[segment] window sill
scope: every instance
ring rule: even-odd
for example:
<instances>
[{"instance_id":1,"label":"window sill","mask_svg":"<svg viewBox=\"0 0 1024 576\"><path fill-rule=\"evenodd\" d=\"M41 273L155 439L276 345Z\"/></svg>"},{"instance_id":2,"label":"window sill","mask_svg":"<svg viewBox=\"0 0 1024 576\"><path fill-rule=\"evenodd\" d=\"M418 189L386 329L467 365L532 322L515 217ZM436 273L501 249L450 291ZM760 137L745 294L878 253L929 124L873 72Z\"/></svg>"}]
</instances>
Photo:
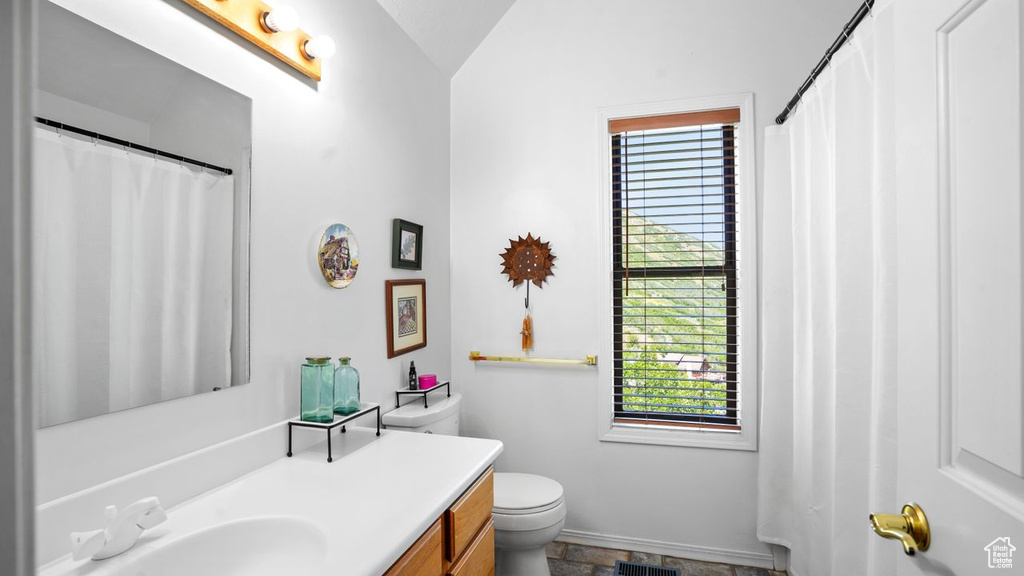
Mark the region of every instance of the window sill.
<instances>
[{"instance_id":1,"label":"window sill","mask_svg":"<svg viewBox=\"0 0 1024 576\"><path fill-rule=\"evenodd\" d=\"M598 437L601 442L611 442L703 448L729 450L757 451L756 440L743 431L707 429L698 429L670 426L614 424Z\"/></svg>"}]
</instances>

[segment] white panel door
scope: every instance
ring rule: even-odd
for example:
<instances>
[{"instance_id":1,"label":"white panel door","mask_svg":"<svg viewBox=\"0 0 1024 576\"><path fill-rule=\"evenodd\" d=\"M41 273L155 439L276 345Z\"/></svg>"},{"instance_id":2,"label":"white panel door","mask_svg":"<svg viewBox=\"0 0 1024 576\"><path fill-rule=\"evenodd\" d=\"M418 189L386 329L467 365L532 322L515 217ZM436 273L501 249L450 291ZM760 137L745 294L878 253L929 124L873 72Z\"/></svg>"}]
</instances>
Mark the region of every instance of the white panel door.
<instances>
[{"instance_id":1,"label":"white panel door","mask_svg":"<svg viewBox=\"0 0 1024 576\"><path fill-rule=\"evenodd\" d=\"M899 559L899 575L938 574L974 575L991 573L998 564L1013 566L995 573L1024 574L1024 330L1022 161L1022 0L896 0L898 259L899 462L897 492L901 503L914 500L924 508L933 532L929 551Z\"/></svg>"}]
</instances>

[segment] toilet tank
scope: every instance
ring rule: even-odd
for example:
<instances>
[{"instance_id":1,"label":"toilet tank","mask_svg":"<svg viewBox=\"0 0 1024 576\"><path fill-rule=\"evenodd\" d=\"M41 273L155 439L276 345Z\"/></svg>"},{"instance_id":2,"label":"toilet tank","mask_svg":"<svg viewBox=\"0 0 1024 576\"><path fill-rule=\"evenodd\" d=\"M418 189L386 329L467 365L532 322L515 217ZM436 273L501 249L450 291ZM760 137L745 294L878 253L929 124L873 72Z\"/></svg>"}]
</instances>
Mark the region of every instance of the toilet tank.
<instances>
[{"instance_id":1,"label":"toilet tank","mask_svg":"<svg viewBox=\"0 0 1024 576\"><path fill-rule=\"evenodd\" d=\"M382 415L382 423L386 429L390 429L414 432L459 436L459 430L461 395L454 392L450 397L438 394L428 396L428 405L425 409L422 398L418 398Z\"/></svg>"}]
</instances>

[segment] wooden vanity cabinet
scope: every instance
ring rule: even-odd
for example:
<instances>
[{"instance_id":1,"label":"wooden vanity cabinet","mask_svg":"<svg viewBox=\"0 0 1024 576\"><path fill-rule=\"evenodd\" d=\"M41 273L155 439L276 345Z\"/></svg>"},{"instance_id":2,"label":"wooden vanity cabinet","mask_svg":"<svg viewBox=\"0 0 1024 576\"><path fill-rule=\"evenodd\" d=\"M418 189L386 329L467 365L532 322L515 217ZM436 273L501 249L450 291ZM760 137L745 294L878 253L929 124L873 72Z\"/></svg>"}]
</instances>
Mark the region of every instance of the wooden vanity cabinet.
<instances>
[{"instance_id":1,"label":"wooden vanity cabinet","mask_svg":"<svg viewBox=\"0 0 1024 576\"><path fill-rule=\"evenodd\" d=\"M444 570L442 553L443 541L442 520L438 519L406 552L387 572L385 576L442 576Z\"/></svg>"},{"instance_id":2,"label":"wooden vanity cabinet","mask_svg":"<svg viewBox=\"0 0 1024 576\"><path fill-rule=\"evenodd\" d=\"M493 576L495 572L495 557L493 520L489 520L474 540L470 542L464 554L448 569L448 576Z\"/></svg>"},{"instance_id":3,"label":"wooden vanity cabinet","mask_svg":"<svg viewBox=\"0 0 1024 576\"><path fill-rule=\"evenodd\" d=\"M493 501L493 471L489 468L445 513L446 551L446 560L454 564L475 540L492 517Z\"/></svg>"},{"instance_id":4,"label":"wooden vanity cabinet","mask_svg":"<svg viewBox=\"0 0 1024 576\"><path fill-rule=\"evenodd\" d=\"M489 467L444 513L396 563L386 572L385 576L494 576L494 532L492 516L493 500L493 470Z\"/></svg>"}]
</instances>

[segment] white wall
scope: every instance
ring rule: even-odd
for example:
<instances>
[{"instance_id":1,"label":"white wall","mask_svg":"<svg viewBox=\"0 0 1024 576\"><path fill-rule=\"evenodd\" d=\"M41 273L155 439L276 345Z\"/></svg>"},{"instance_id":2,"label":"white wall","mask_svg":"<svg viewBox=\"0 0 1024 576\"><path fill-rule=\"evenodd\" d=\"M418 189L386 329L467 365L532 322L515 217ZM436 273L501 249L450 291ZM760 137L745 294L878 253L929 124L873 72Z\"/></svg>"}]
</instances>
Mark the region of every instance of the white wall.
<instances>
[{"instance_id":1,"label":"white wall","mask_svg":"<svg viewBox=\"0 0 1024 576\"><path fill-rule=\"evenodd\" d=\"M497 354L519 352L523 289L514 291L501 273L499 254L511 238L531 232L550 242L557 257L554 278L532 296L536 356L577 357L598 351L603 324L610 316L610 303L601 300L601 265L599 195L599 149L598 108L746 92L755 93L759 157L761 135L857 7L860 1L762 0L646 0L631 3L614 0L519 0L452 81L452 380L465 396L464 433L501 439L506 445L498 468L549 475L564 484L569 510L567 533L583 539L611 535L614 542L754 565L769 562L768 549L755 538L757 453L598 442L597 379L611 368L611 358L600 358L600 368L558 369L472 364L465 358L470 349Z\"/></svg>"},{"instance_id":2,"label":"white wall","mask_svg":"<svg viewBox=\"0 0 1024 576\"><path fill-rule=\"evenodd\" d=\"M182 3L153 0L59 0L59 4L253 99L251 267L251 384L40 430L37 434L37 502L46 502L290 418L298 413L300 363L306 355L350 355L361 374L364 399L386 403L413 359L421 372L449 373L449 85L445 76L435 68L374 0L319 1L293 0L307 31L331 34L338 44L338 56L325 65L323 82L316 85ZM384 321L384 279L422 277L428 280L429 347L388 361ZM315 264L315 253L323 230L334 221L352 226L360 242L360 270L353 284L343 291L328 288ZM391 220L396 216L425 225L424 271L417 272L390 269Z\"/></svg>"},{"instance_id":3,"label":"white wall","mask_svg":"<svg viewBox=\"0 0 1024 576\"><path fill-rule=\"evenodd\" d=\"M150 141L150 126L146 123L61 96L38 88L35 92L35 115L45 118L57 120L76 127L84 127L92 125L102 126L107 130L106 134L130 141L135 143L148 145Z\"/></svg>"}]
</instances>

